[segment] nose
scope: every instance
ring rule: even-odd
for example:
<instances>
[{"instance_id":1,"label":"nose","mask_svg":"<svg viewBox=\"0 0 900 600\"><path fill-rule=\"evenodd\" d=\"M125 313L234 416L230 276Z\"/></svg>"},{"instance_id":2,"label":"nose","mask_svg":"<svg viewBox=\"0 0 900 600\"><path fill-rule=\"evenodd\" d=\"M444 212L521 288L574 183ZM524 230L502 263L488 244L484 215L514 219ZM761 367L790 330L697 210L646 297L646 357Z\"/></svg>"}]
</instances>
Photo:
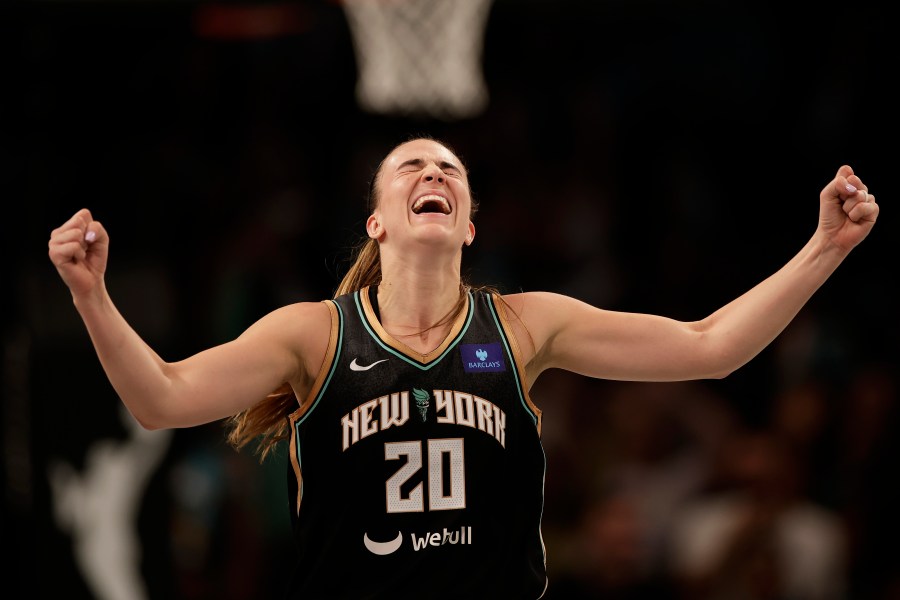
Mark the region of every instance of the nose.
<instances>
[{"instance_id":1,"label":"nose","mask_svg":"<svg viewBox=\"0 0 900 600\"><path fill-rule=\"evenodd\" d=\"M431 162L422 170L422 179L427 182L433 182L444 183L445 179L445 175L441 169L435 163Z\"/></svg>"}]
</instances>

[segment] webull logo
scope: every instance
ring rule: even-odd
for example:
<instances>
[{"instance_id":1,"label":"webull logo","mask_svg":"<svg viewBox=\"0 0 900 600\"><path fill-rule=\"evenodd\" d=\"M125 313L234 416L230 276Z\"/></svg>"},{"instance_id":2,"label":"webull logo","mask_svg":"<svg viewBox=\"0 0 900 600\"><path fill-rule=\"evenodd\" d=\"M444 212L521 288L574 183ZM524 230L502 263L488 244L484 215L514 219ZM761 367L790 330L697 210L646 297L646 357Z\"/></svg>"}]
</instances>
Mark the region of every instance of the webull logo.
<instances>
[{"instance_id":1,"label":"webull logo","mask_svg":"<svg viewBox=\"0 0 900 600\"><path fill-rule=\"evenodd\" d=\"M458 529L450 530L445 528L440 532L428 532L421 536L411 533L410 537L413 549L416 553L430 547L438 547L446 545L472 545L472 526L463 526ZM370 539L367 532L364 536L364 544L367 549L374 554L384 556L396 552L402 545L404 536L402 532L398 532L396 538L387 542L378 542Z\"/></svg>"}]
</instances>

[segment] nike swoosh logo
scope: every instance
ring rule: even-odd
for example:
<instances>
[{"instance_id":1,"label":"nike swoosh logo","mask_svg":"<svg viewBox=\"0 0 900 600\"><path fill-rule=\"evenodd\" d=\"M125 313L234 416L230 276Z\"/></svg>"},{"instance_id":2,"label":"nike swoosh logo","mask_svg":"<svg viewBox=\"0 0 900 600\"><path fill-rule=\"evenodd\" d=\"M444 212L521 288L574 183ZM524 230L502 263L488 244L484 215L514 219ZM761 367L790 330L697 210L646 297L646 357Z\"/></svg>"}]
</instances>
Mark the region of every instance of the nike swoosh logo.
<instances>
[{"instance_id":1,"label":"nike swoosh logo","mask_svg":"<svg viewBox=\"0 0 900 600\"><path fill-rule=\"evenodd\" d=\"M402 532L398 532L398 536L392 541L382 543L371 540L366 533L364 536L364 543L367 549L374 554L383 556L395 552L401 545L403 536Z\"/></svg>"},{"instance_id":2,"label":"nike swoosh logo","mask_svg":"<svg viewBox=\"0 0 900 600\"><path fill-rule=\"evenodd\" d=\"M379 363L385 362L389 359L382 359L365 366L358 364L355 357L350 364L350 369L353 371L366 371L372 368Z\"/></svg>"}]
</instances>

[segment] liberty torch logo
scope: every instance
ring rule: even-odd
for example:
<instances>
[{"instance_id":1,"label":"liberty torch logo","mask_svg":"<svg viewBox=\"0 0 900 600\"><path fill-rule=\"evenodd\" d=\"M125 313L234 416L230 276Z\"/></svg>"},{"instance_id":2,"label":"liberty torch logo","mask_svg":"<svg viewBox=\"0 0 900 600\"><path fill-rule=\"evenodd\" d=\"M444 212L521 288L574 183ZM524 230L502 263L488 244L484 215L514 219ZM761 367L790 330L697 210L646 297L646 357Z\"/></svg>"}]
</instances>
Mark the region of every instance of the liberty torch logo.
<instances>
[{"instance_id":1,"label":"liberty torch logo","mask_svg":"<svg viewBox=\"0 0 900 600\"><path fill-rule=\"evenodd\" d=\"M417 388L413 388L412 393L419 413L423 422L426 421L427 413L430 404L429 402L430 396L427 391Z\"/></svg>"}]
</instances>

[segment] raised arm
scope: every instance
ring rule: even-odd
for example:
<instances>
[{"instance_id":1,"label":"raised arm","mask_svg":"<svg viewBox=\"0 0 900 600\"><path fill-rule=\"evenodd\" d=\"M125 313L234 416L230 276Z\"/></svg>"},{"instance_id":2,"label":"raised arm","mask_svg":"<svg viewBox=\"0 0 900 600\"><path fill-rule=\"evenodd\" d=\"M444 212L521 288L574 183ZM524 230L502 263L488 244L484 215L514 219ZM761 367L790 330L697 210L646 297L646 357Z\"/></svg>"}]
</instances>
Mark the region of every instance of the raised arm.
<instances>
[{"instance_id":1,"label":"raised arm","mask_svg":"<svg viewBox=\"0 0 900 600\"><path fill-rule=\"evenodd\" d=\"M814 293L836 269L852 249L866 237L876 221L879 210L874 198L849 166L841 166L834 179L821 191L819 223L811 239L785 266L741 296L700 321L683 322L659 316L606 311L568 297L549 293L524 293L504 297L520 319L512 319L514 330L526 356L529 384L546 368L560 368L590 376L621 380L668 381L723 377L750 361L785 328Z\"/></svg>"},{"instance_id":2,"label":"raised arm","mask_svg":"<svg viewBox=\"0 0 900 600\"><path fill-rule=\"evenodd\" d=\"M256 403L284 382L290 382L299 398L303 397L323 359L330 329L330 317L327 307L321 303L303 303L281 308L260 319L235 340L209 349L177 362L166 362L144 342L118 311L108 293L104 281L110 238L100 222L94 221L89 210L83 209L51 233L48 255L72 294L74 304L88 331L97 354L110 381L124 403L139 422L148 429L194 426L230 416Z\"/></svg>"}]
</instances>

